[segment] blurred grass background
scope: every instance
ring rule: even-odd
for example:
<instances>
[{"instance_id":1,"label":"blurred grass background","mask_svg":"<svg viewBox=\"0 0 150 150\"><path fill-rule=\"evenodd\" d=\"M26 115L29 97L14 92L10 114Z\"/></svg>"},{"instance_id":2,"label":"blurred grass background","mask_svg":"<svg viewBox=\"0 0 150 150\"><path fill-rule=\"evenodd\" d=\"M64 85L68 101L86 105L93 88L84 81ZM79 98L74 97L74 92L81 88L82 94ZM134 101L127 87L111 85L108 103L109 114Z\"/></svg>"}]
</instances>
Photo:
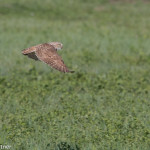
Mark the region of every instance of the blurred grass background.
<instances>
[{"instance_id":1,"label":"blurred grass background","mask_svg":"<svg viewBox=\"0 0 150 150\"><path fill-rule=\"evenodd\" d=\"M115 149L120 150L124 149L146 150L150 149L150 68L150 8L150 4L148 0L143 1L115 0L75 0L47 0L43 1L37 0L1 0L0 3L0 101L0 144L5 145L12 145L11 150L34 150L59 149L80 150ZM30 46L51 41L58 41L62 42L64 46L63 51L59 51L65 62L71 70L75 70L75 74L63 74L55 70L53 70L43 63L34 61L25 57L21 54L21 50Z\"/></svg>"}]
</instances>

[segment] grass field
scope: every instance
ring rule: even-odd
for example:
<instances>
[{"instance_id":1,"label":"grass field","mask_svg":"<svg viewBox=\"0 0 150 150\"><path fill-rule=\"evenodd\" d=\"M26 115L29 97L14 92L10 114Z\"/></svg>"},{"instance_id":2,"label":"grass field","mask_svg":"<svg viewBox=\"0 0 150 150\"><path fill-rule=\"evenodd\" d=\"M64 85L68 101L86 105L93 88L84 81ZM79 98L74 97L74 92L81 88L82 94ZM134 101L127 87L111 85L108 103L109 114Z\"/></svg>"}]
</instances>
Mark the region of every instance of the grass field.
<instances>
[{"instance_id":1,"label":"grass field","mask_svg":"<svg viewBox=\"0 0 150 150\"><path fill-rule=\"evenodd\" d=\"M48 149L62 150L150 150L150 3L147 1L119 2L101 0L47 0L43 1L37 0L1 0L0 3L0 101L0 145L10 145L12 150L50 150ZM58 41L62 42L64 46L63 51L59 51L65 62L70 69L76 72L73 74L64 74L52 69L43 63L31 60L21 54L22 49L41 43L51 41Z\"/></svg>"}]
</instances>

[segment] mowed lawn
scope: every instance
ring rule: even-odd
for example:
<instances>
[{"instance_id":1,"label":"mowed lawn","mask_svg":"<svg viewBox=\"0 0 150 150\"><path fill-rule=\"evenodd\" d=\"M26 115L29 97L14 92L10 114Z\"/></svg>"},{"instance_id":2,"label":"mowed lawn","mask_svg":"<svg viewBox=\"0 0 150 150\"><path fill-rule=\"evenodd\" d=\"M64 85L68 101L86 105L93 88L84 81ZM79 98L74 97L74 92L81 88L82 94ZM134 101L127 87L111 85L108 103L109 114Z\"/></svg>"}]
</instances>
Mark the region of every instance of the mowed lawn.
<instances>
[{"instance_id":1,"label":"mowed lawn","mask_svg":"<svg viewBox=\"0 0 150 150\"><path fill-rule=\"evenodd\" d=\"M140 2L133 1L132 3L128 2L97 0L47 0L43 1L37 0L2 0L0 3L0 145L10 145L12 150L94 150L150 150L150 3L147 1ZM58 52L63 58L65 63L70 69L76 72L73 74L65 74L52 69L43 63L32 60L22 55L21 50L34 45L52 41L59 41L63 43L63 50Z\"/></svg>"}]
</instances>

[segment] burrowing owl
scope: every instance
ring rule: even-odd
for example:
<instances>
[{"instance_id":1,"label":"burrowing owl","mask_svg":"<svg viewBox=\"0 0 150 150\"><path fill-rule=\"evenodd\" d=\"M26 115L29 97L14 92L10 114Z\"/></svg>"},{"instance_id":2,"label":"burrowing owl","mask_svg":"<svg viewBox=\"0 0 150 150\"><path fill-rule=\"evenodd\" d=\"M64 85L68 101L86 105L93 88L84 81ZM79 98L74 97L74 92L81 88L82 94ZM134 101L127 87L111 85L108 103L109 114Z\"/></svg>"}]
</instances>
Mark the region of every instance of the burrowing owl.
<instances>
[{"instance_id":1,"label":"burrowing owl","mask_svg":"<svg viewBox=\"0 0 150 150\"><path fill-rule=\"evenodd\" d=\"M57 54L57 50L58 50L62 49L63 45L62 43L58 42L49 42L51 43L38 44L40 45L33 46L29 48L23 50L22 53L22 54L26 55L30 58L34 59L35 60L39 60L58 70L65 73L68 72L74 73L73 72L75 71L70 71L66 66L64 63L64 62L61 57Z\"/></svg>"}]
</instances>

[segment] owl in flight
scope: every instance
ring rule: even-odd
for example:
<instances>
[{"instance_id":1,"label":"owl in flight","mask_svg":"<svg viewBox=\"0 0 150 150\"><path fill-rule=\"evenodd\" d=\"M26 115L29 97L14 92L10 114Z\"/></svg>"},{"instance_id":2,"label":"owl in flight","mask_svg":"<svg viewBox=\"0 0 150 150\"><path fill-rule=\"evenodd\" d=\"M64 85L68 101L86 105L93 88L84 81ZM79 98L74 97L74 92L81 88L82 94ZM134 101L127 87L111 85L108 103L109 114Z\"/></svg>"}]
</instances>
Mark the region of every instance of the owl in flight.
<instances>
[{"instance_id":1,"label":"owl in flight","mask_svg":"<svg viewBox=\"0 0 150 150\"><path fill-rule=\"evenodd\" d=\"M40 45L33 46L29 48L23 50L22 53L23 55L27 55L28 57L33 59L35 60L39 60L47 64L53 68L57 69L57 70L65 73L68 72L72 73L75 71L70 71L64 63L64 62L60 56L58 55L57 50L61 50L63 46L63 44L59 42L49 42L51 43L38 44Z\"/></svg>"}]
</instances>

